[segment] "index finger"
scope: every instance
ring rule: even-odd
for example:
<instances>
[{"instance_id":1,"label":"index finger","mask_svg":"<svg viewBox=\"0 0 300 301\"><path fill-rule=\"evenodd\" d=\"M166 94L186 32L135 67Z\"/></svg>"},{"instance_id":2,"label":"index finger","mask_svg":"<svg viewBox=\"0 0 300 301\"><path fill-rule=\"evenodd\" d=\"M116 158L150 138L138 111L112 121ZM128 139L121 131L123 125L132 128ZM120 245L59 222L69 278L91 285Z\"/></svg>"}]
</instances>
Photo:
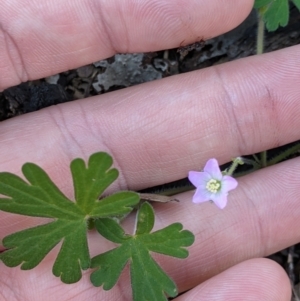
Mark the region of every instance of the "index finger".
<instances>
[{"instance_id":1,"label":"index finger","mask_svg":"<svg viewBox=\"0 0 300 301\"><path fill-rule=\"evenodd\" d=\"M94 0L90 1L82 0L65 1L55 0L47 0L43 1L35 0L25 1L12 0L0 2L0 90L24 81L43 77L90 63L113 55L117 53L152 51L178 47L182 41L187 45L193 41L218 35L235 27L245 18L250 11L254 0L240 1L226 1L226 5L221 6L221 2L217 0L206 1L192 0L187 1L175 0L154 1L114 0L108 1Z\"/></svg>"}]
</instances>

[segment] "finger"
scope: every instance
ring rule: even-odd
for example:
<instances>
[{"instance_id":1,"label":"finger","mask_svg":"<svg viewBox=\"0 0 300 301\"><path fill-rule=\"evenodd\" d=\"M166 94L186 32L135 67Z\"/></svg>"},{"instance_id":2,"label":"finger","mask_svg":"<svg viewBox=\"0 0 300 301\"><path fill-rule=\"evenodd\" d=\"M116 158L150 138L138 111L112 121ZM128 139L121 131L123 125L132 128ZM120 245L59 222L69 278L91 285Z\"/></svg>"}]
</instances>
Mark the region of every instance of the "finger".
<instances>
[{"instance_id":1,"label":"finger","mask_svg":"<svg viewBox=\"0 0 300 301\"><path fill-rule=\"evenodd\" d=\"M237 265L197 286L186 293L175 299L176 301L201 300L214 300L218 301L225 300L259 300L286 301L290 300L291 291L289 281L285 273L282 268L272 261L264 259L253 259ZM115 286L111 291L104 291L100 288L93 287L89 281L88 273L85 273L84 277L79 283L68 285L59 282L50 272L49 266L43 265L31 271L22 271L1 266L0 286L2 295L5 300L15 301L19 300L17 296L20 295L25 299L33 301L40 300L42 295L44 301L61 300L86 300L95 301L100 299L111 300L131 300L132 298L128 275L122 275L120 281L124 283ZM30 273L30 277L24 277L24 273Z\"/></svg>"},{"instance_id":2,"label":"finger","mask_svg":"<svg viewBox=\"0 0 300 301\"><path fill-rule=\"evenodd\" d=\"M0 165L2 170L18 172L24 162L34 162L41 165L61 187L71 194L71 183L68 167L70 160L79 157L87 159L90 154L97 151L109 151L115 160L115 165L121 172L117 188L137 190L186 177L188 170L202 169L208 158L216 157L220 163L228 162L232 157L249 154L278 146L299 139L299 132L294 130L300 126L300 109L298 81L300 76L300 63L299 46L268 54L245 59L215 67L137 86L81 101L54 106L50 108L6 121L1 124L0 141Z\"/></svg>"},{"instance_id":3,"label":"finger","mask_svg":"<svg viewBox=\"0 0 300 301\"><path fill-rule=\"evenodd\" d=\"M179 285L182 292L216 275L230 267L247 259L267 256L299 242L300 236L299 232L300 224L299 192L300 186L299 179L300 159L296 158L258 171L252 174L239 178L239 187L230 193L228 204L225 209L221 210L209 202L197 205L192 202L193 191L175 196L181 203L164 205L160 204L156 206L157 223L156 228L161 228L174 221L181 222L184 226L195 234L195 244L189 248L190 256L182 263L174 264L174 259L165 258L159 262L163 265Z\"/></svg>"},{"instance_id":4,"label":"finger","mask_svg":"<svg viewBox=\"0 0 300 301\"><path fill-rule=\"evenodd\" d=\"M272 261L264 259L253 259L237 265L210 279L184 294L174 300L179 301L186 301L199 300L204 301L208 300L223 301L231 300L232 301L237 301L241 300L246 301L260 300L269 301L287 301L291 300L291 288L289 280L286 274L281 267Z\"/></svg>"},{"instance_id":5,"label":"finger","mask_svg":"<svg viewBox=\"0 0 300 301\"><path fill-rule=\"evenodd\" d=\"M192 203L192 191L176 196L180 203L172 204L162 204L156 205L156 222L154 231L162 228L174 222L181 222L185 228L195 233L195 244L189 248L190 256L184 261L164 256L155 256L158 261L179 286L180 291L186 291L238 263L251 258L267 256L290 245L297 243L300 237L298 230L300 226L299 216L300 212L298 194L300 186L298 179L298 175L300 167L300 159L293 159L240 178L238 189L230 193L229 202L226 208L222 210L209 203L198 205ZM94 256L113 247L95 233L91 233L89 241L91 255ZM133 219L128 219L123 226L132 234ZM39 278L41 274L45 274L46 267L41 267L34 271ZM49 277L51 270L48 265L54 262L55 254L47 260ZM127 276L123 276L121 287L129 285ZM12 272L15 279L19 273L23 278L23 273L16 268ZM1 232L6 230L1 227Z\"/></svg>"},{"instance_id":6,"label":"finger","mask_svg":"<svg viewBox=\"0 0 300 301\"><path fill-rule=\"evenodd\" d=\"M198 1L192 0L183 2L179 0L169 1L165 0L145 1L122 0L106 1L97 0L89 1L82 0L68 1L62 4L60 0L50 1L23 1L13 0L0 2L0 69L1 73L0 90L23 81L39 78L77 67L111 56L116 53L152 51L177 47L184 41L185 45L201 38L207 39L225 32L237 26L249 13L253 4L253 0L241 1L226 1L226 5L221 6L221 2L216 0L206 1Z\"/></svg>"},{"instance_id":7,"label":"finger","mask_svg":"<svg viewBox=\"0 0 300 301\"><path fill-rule=\"evenodd\" d=\"M214 68L131 88L104 96L54 107L35 113L15 118L3 123L0 136L1 146L0 151L1 169L20 173L20 166L27 161L35 162L43 167L57 184L68 196L72 196L72 185L68 168L70 160L76 157L88 158L91 153L101 150L111 152L121 173L120 180L112 189L138 189L174 180L185 176L188 170L200 168L208 157L217 157L220 163L228 161L230 157L273 147L297 139L298 133L294 129L299 127L299 92L297 86L299 75L299 48L295 47L264 56L250 58L218 67L218 74L229 73L221 83ZM7 234L33 224L32 219L1 213L1 238ZM284 195L279 186L272 189L276 196ZM296 236L294 232L287 241L291 243ZM265 185L264 178L257 185ZM268 82L262 83L261 78L267 78ZM294 183L293 189L298 190L297 183ZM229 118L235 115L243 118ZM285 214L285 207L279 209ZM172 220L176 221L177 214Z\"/></svg>"}]
</instances>

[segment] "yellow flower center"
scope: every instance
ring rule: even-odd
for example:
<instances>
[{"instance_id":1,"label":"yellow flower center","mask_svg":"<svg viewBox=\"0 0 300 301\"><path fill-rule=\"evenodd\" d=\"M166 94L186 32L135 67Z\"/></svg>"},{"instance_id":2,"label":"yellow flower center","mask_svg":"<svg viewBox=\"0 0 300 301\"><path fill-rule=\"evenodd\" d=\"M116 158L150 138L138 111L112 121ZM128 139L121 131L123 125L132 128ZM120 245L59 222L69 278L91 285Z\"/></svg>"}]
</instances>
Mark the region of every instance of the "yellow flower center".
<instances>
[{"instance_id":1,"label":"yellow flower center","mask_svg":"<svg viewBox=\"0 0 300 301\"><path fill-rule=\"evenodd\" d=\"M221 185L220 181L218 181L214 179L210 179L207 183L206 185L206 189L210 192L213 193L217 193L219 190L221 186Z\"/></svg>"}]
</instances>

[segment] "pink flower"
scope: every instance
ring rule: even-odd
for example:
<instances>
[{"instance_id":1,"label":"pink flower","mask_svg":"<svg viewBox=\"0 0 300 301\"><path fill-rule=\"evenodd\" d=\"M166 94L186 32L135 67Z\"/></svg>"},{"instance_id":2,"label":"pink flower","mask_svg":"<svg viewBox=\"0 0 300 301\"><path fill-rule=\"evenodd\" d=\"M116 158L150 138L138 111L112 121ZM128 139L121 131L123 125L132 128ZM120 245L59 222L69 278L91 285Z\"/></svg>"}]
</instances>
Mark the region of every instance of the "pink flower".
<instances>
[{"instance_id":1,"label":"pink flower","mask_svg":"<svg viewBox=\"0 0 300 301\"><path fill-rule=\"evenodd\" d=\"M188 177L191 183L196 187L196 191L193 197L193 203L200 203L208 201L213 201L221 210L226 206L228 193L229 191L235 189L239 183L234 178L228 175L223 175L219 167L217 159L211 159L207 161L207 162L202 172L190 171Z\"/></svg>"}]
</instances>

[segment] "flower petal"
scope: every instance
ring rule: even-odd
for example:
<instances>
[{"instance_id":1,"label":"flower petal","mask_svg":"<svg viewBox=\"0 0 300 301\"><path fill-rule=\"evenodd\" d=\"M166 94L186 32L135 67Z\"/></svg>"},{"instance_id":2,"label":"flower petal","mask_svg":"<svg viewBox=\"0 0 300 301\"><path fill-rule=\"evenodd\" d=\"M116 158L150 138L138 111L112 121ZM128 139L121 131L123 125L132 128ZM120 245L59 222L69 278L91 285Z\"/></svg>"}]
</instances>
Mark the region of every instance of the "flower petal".
<instances>
[{"instance_id":1,"label":"flower petal","mask_svg":"<svg viewBox=\"0 0 300 301\"><path fill-rule=\"evenodd\" d=\"M213 178L220 181L222 178L222 174L217 160L213 158L214 159L209 159L206 164L204 168L204 172L205 172L209 173L212 177Z\"/></svg>"},{"instance_id":2,"label":"flower petal","mask_svg":"<svg viewBox=\"0 0 300 301\"><path fill-rule=\"evenodd\" d=\"M222 192L227 192L234 189L238 186L238 183L236 179L230 176L226 175L224 177L223 175L222 184Z\"/></svg>"},{"instance_id":3,"label":"flower petal","mask_svg":"<svg viewBox=\"0 0 300 301\"><path fill-rule=\"evenodd\" d=\"M210 198L209 194L206 194L206 190L204 190L200 188L201 189L197 189L193 196L193 200L192 198L193 203L200 203L205 202L210 200Z\"/></svg>"},{"instance_id":4,"label":"flower petal","mask_svg":"<svg viewBox=\"0 0 300 301\"><path fill-rule=\"evenodd\" d=\"M191 183L196 187L203 186L205 187L206 183L211 179L211 177L208 173L204 172L190 171L188 175L188 178Z\"/></svg>"},{"instance_id":5,"label":"flower petal","mask_svg":"<svg viewBox=\"0 0 300 301\"><path fill-rule=\"evenodd\" d=\"M221 194L217 196L212 200L215 204L215 205L221 209L224 209L227 203L227 193L223 194Z\"/></svg>"}]
</instances>

